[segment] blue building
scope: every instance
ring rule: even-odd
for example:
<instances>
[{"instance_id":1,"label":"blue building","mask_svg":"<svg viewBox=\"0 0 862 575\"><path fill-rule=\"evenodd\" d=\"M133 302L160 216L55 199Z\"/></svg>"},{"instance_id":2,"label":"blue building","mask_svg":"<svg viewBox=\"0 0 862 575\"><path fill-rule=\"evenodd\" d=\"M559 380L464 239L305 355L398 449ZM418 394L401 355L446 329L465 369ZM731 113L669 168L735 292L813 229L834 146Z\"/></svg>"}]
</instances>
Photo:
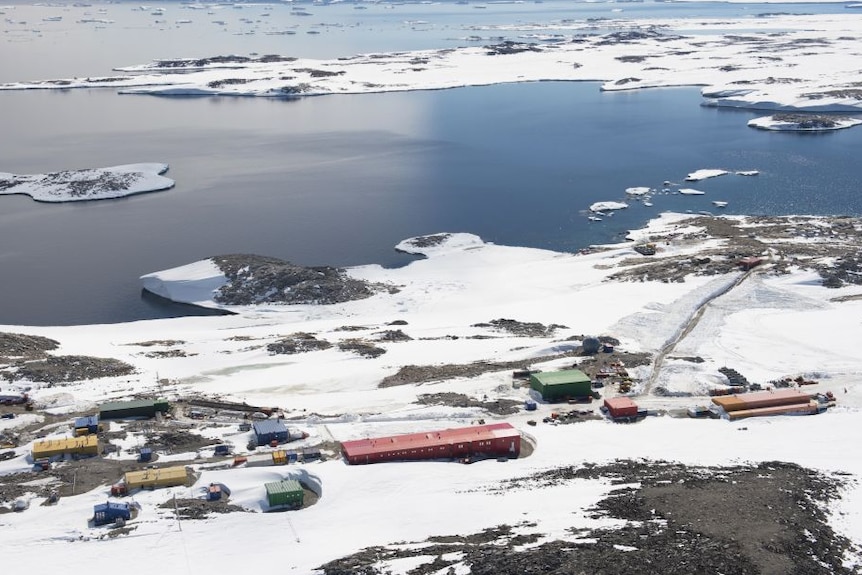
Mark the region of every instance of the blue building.
<instances>
[{"instance_id":1,"label":"blue building","mask_svg":"<svg viewBox=\"0 0 862 575\"><path fill-rule=\"evenodd\" d=\"M111 524L115 523L118 519L127 520L131 519L131 511L128 503L120 503L109 502L94 506L93 524L97 526Z\"/></svg>"},{"instance_id":2,"label":"blue building","mask_svg":"<svg viewBox=\"0 0 862 575\"><path fill-rule=\"evenodd\" d=\"M281 420L264 420L262 421L257 421L253 423L253 430L256 437L256 441L258 445L267 445L274 441L278 443L283 443L289 441L289 433L287 428Z\"/></svg>"},{"instance_id":3,"label":"blue building","mask_svg":"<svg viewBox=\"0 0 862 575\"><path fill-rule=\"evenodd\" d=\"M99 429L99 415L94 415L92 416L75 418L74 425L75 435L79 436L98 433Z\"/></svg>"}]
</instances>

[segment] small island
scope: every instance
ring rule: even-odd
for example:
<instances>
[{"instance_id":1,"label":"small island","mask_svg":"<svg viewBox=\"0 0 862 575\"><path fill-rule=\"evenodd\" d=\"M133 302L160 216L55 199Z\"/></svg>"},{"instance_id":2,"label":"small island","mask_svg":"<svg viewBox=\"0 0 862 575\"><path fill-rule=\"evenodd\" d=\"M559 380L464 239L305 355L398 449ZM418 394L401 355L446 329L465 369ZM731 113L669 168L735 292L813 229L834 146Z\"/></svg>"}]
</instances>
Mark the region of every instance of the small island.
<instances>
[{"instance_id":1,"label":"small island","mask_svg":"<svg viewBox=\"0 0 862 575\"><path fill-rule=\"evenodd\" d=\"M31 175L19 175L0 172L0 195L24 194L32 197L35 201L52 203L111 199L172 188L175 184L174 180L162 176L169 168L168 164L160 163L140 163L101 168L73 170Z\"/></svg>"},{"instance_id":2,"label":"small island","mask_svg":"<svg viewBox=\"0 0 862 575\"><path fill-rule=\"evenodd\" d=\"M848 128L862 124L862 119L839 115L786 113L756 118L749 121L748 126L764 130L802 132L814 132L829 131Z\"/></svg>"}]
</instances>

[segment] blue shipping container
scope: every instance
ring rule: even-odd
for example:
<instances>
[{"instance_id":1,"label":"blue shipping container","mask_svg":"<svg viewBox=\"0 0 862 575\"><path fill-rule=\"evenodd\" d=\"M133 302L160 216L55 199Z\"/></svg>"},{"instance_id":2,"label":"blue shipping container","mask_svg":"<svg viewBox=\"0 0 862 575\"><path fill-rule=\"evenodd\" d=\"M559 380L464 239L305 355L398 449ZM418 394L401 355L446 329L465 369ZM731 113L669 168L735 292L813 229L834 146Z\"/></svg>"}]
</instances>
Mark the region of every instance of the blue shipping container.
<instances>
[{"instance_id":1,"label":"blue shipping container","mask_svg":"<svg viewBox=\"0 0 862 575\"><path fill-rule=\"evenodd\" d=\"M107 502L107 503L94 506L94 514L93 521L96 526L115 523L118 519L129 520L131 517L130 505L126 503L117 503Z\"/></svg>"}]
</instances>

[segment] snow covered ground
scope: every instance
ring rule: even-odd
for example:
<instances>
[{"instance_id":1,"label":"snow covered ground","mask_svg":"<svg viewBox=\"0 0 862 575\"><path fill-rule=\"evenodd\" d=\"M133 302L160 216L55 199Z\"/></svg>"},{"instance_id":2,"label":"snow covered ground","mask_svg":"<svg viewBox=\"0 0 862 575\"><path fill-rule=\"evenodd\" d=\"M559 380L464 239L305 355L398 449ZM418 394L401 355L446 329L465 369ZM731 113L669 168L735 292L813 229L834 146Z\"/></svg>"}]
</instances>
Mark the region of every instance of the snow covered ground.
<instances>
[{"instance_id":1,"label":"snow covered ground","mask_svg":"<svg viewBox=\"0 0 862 575\"><path fill-rule=\"evenodd\" d=\"M836 130L848 128L862 124L862 120L852 117L843 116L839 117L798 115L776 115L755 118L748 121L749 126L760 129L774 131L809 132L816 132Z\"/></svg>"},{"instance_id":2,"label":"snow covered ground","mask_svg":"<svg viewBox=\"0 0 862 575\"><path fill-rule=\"evenodd\" d=\"M36 201L57 203L61 202L86 201L118 198L136 194L165 190L174 186L174 180L162 176L169 168L167 164L159 163L140 163L103 168L83 169L32 175L18 175L7 173L0 173L0 195L22 194L30 196Z\"/></svg>"},{"instance_id":3,"label":"snow covered ground","mask_svg":"<svg viewBox=\"0 0 862 575\"><path fill-rule=\"evenodd\" d=\"M136 374L53 386L27 382L37 405L53 405L52 412L93 410L98 402L142 393L175 397L200 394L281 407L292 423L310 435L304 444L468 425L478 419L510 421L536 443L531 456L502 463L491 460L467 466L445 461L349 466L339 459L280 467L221 469L188 460L202 474L195 485L133 494L142 509L129 534L107 539L105 529L86 526L94 505L108 499L108 484L44 507L35 498L26 512L0 515L0 538L8 564L27 565L37 550L39 570L82 569L106 556L123 557L126 573L149 573L153 554L177 573L235 571L253 562L278 563L290 572L310 573L325 562L371 546L424 541L428 536L466 534L503 524L518 525L528 518L547 539L576 540L571 528L614 524L614 520L593 518L585 511L612 489L606 480L586 480L534 490L495 491L501 482L561 466L626 458L647 458L710 465L779 460L824 471L847 473L856 480L828 510L832 526L855 541L862 541L862 460L849 453L847 439L859 435L862 367L856 344L862 339L862 286L824 289L815 273L799 269L784 275L770 274L770 263L719 297L740 275L689 276L685 282L606 281L638 256L630 243L600 247L579 255L489 244L470 234L451 234L427 248L415 240L401 246L426 257L397 270L366 265L348 270L353 277L397 286L400 290L345 304L232 308L238 315L71 327L4 326L0 331L45 336L61 343L52 354L112 357L134 365ZM730 365L758 382L802 374L818 379L817 391L833 391L839 405L818 416L766 418L739 422L652 417L634 425L617 425L601 419L560 427L540 422L559 406L539 402L538 411L496 417L481 409L418 404L420 394L450 392L478 399L527 399L529 390L513 383L510 370L381 388L381 380L406 365L426 366L534 358L533 368L551 369L568 366L579 358L541 359L580 347L574 336L589 334L618 337L620 350L655 354L675 338L705 301L701 320L679 341L657 377L657 384L680 397L645 395L635 399L649 409L671 409L706 403L705 390L721 383L717 368ZM630 236L635 241L667 236L655 258L690 258L721 245L679 214L666 214ZM211 482L225 483L232 491L230 502L251 510L178 523L172 510L158 507L173 497L196 497ZM311 507L286 514L266 514L263 483L285 477L301 478L319 489L320 500ZM150 276L161 278L167 296L209 305L214 269L197 264ZM386 350L372 359L337 348L287 355L270 354L265 345L299 332L332 342L359 338ZM500 317L558 326L551 336L518 335L496 329L490 322ZM243 450L247 436L229 425L205 430ZM30 470L24 456L0 463L0 474ZM381 334L397 328L413 339L389 342ZM649 379L649 366L631 369L638 378ZM396 574L408 571L411 562L391 566ZM67 423L59 422L51 433L67 433ZM166 455L162 462L196 455Z\"/></svg>"},{"instance_id":4,"label":"snow covered ground","mask_svg":"<svg viewBox=\"0 0 862 575\"><path fill-rule=\"evenodd\" d=\"M67 436L72 415L94 412L100 402L139 395L167 396L171 400L196 395L278 407L309 436L300 445L329 445L342 440L467 425L480 419L512 422L535 448L527 458L462 465L442 461L349 466L339 459L265 468L228 468L208 462L212 448L158 454L159 461L191 465L199 475L195 485L132 494L142 507L129 532L115 537L87 524L95 505L108 500L110 477L103 484L49 506L30 492L27 511L0 514L0 535L4 564L41 573L82 570L116 560L125 573L221 573L269 565L295 573L308 574L324 563L371 546L421 547L428 537L468 534L504 524L520 527L526 520L546 540L578 541L578 530L616 523L587 511L614 488L606 479L586 479L558 485L497 491L501 483L565 466L633 458L709 466L781 460L844 476L849 482L827 511L831 526L858 544L862 541L862 462L851 446L862 428L862 366L857 347L862 338L862 286L851 284L827 290L807 259L784 260L773 251L758 254L768 261L737 284L741 272L686 277L686 281L625 281L609 277L647 264L632 246L659 237L657 258L682 268L725 245L679 214L665 214L619 245L595 246L577 255L485 243L471 234L451 234L435 245L407 241L398 247L425 257L397 270L373 265L350 268L349 275L395 288L362 300L332 305L230 307L231 316L178 318L121 324L59 327L0 326L0 331L41 336L60 342L51 355L115 358L135 367L130 375L53 384L24 380L11 385L29 388L39 413L0 420L0 433L34 427L39 435ZM188 64L164 69L151 65L124 67L123 76L4 84L0 89L114 88L129 93L172 95L203 94L277 97L422 89L543 80L602 80L604 91L701 84L709 104L782 110L859 112L858 92L861 14L810 16L773 15L735 20L619 20L620 32L539 43L363 55L345 59ZM605 335L619 339L618 351L655 357L670 349L657 372L650 365L631 367L638 405L662 413L633 425L617 425L600 418L566 426L540 423L561 407L539 401L538 411L495 416L482 408L421 404L424 394L455 393L483 402L535 397L511 378L511 369L383 387L379 383L405 367L527 360L535 368L551 370L590 360L560 355L578 351L583 335ZM838 406L812 417L773 417L739 422L676 418L664 412L708 403L707 391L725 383L718 369L730 365L757 383L798 375L818 381L813 391L834 393ZM214 307L213 292L227 280L211 260L145 275L143 286L167 298ZM230 502L248 511L179 522L172 509L160 506L174 498L198 497L214 481L231 487ZM283 478L301 479L321 496L317 504L291 513L266 513L263 483ZM9 183L2 193L28 193L45 202L129 194L128 185L93 197L77 197L69 185L49 186L46 177L0 174ZM292 355L270 352L268 345L304 333L336 346ZM243 451L250 434L217 421L200 432ZM30 440L0 465L1 474L31 473ZM492 323L502 317L556 327L541 335L510 333ZM136 192L164 189L171 181L135 165L150 174L134 186ZM336 345L359 340L385 352L370 358ZM127 450L143 444L141 433L131 433L117 443ZM412 558L387 565L393 573L405 573L418 563ZM724 170L698 170L691 181L725 174ZM621 209L622 202L599 202L592 211ZM785 240L816 246L816 233ZM627 196L647 198L650 188L629 188ZM842 233L823 219L823 236ZM121 433L127 426L112 423L109 432ZM859 554L847 557L847 564L862 564ZM110 456L112 460L132 459L128 452ZM396 329L408 338L390 339ZM571 22L573 33L586 23Z\"/></svg>"},{"instance_id":5,"label":"snow covered ground","mask_svg":"<svg viewBox=\"0 0 862 575\"><path fill-rule=\"evenodd\" d=\"M326 60L279 57L226 57L213 54L116 68L122 74L104 78L71 78L1 84L0 90L94 88L113 88L123 93L169 95L208 95L285 97L450 88L512 82L602 80L602 90L612 91L687 85L702 86L707 105L761 109L818 112L860 112L857 60L862 52L862 41L856 33L862 25L862 15L851 11L840 15L805 15L767 14L749 18L613 20L617 31L599 35L589 31L589 22L571 20L572 36L541 41L507 42L481 47L389 53L371 53ZM480 31L507 30L506 25L488 25ZM539 35L543 25L537 24L534 33Z\"/></svg>"}]
</instances>

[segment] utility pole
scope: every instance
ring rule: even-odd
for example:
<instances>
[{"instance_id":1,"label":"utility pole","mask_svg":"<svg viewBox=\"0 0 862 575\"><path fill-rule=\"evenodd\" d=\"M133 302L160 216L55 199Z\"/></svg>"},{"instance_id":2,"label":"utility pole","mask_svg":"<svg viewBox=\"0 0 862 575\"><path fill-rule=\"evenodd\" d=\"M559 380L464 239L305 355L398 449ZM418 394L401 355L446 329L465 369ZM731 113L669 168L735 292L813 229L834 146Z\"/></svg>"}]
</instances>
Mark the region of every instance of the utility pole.
<instances>
[{"instance_id":1,"label":"utility pole","mask_svg":"<svg viewBox=\"0 0 862 575\"><path fill-rule=\"evenodd\" d=\"M179 530L181 533L182 529L181 525L180 516L176 500L176 495L174 492L173 499L175 513Z\"/></svg>"}]
</instances>

